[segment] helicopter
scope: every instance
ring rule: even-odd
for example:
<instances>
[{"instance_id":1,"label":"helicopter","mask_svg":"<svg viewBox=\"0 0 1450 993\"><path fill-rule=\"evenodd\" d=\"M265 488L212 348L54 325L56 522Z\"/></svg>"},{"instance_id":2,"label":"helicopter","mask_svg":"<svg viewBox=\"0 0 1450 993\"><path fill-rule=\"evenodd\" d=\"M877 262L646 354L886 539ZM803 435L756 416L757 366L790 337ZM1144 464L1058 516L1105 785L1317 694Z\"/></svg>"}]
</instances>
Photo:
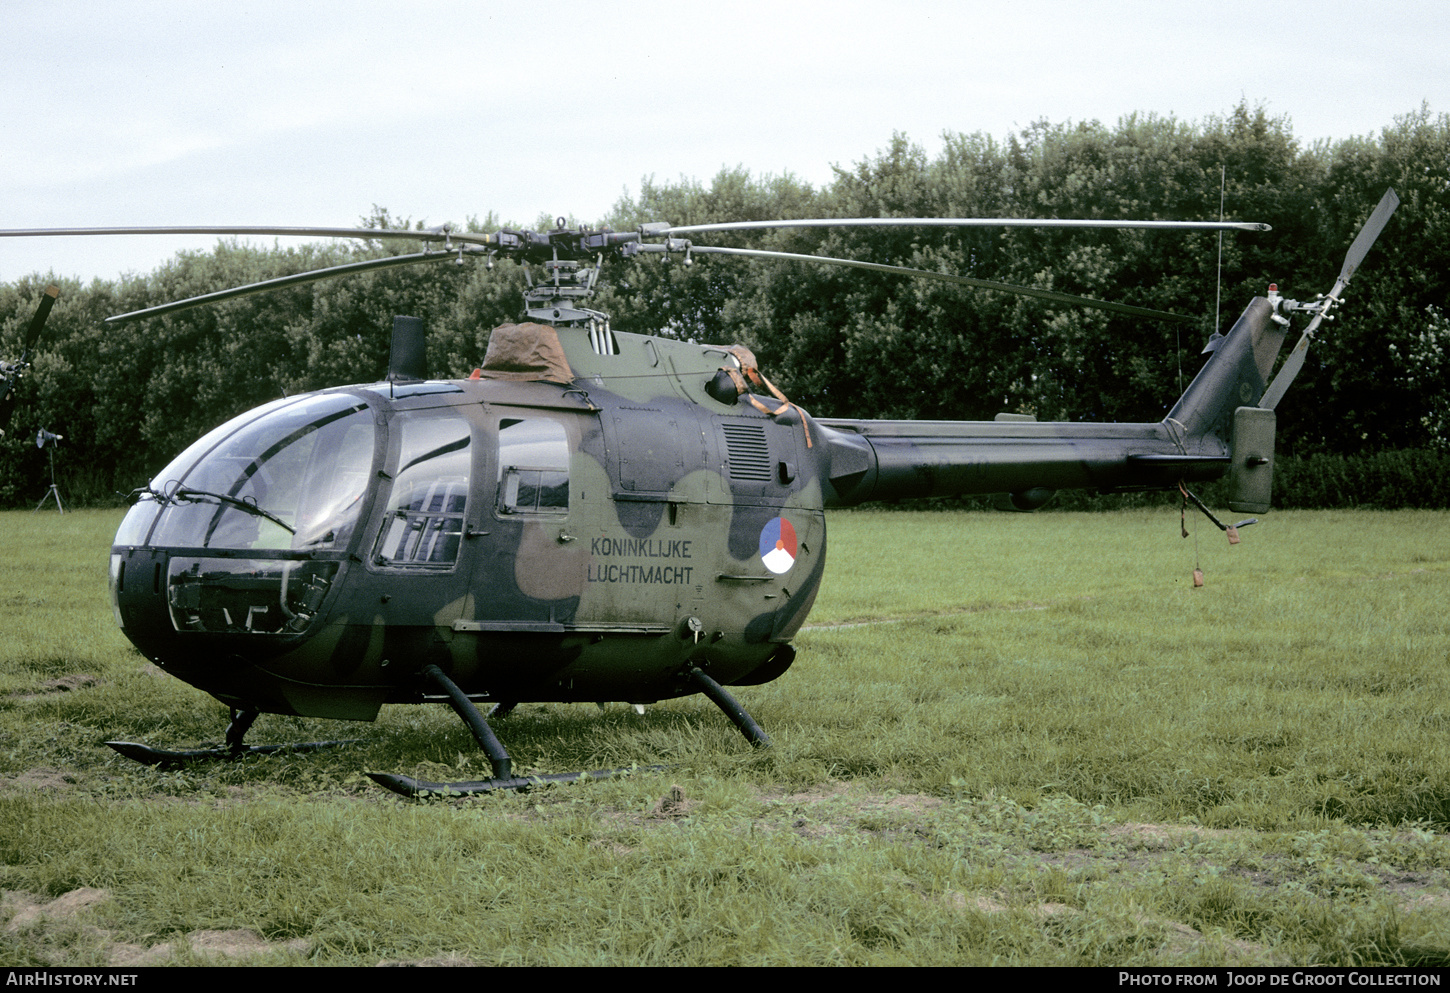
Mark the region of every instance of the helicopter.
<instances>
[{"instance_id":1,"label":"helicopter","mask_svg":"<svg viewBox=\"0 0 1450 993\"><path fill-rule=\"evenodd\" d=\"M523 702L654 701L704 693L756 747L771 740L730 691L781 678L826 572L826 510L876 500L991 493L1012 510L1035 510L1061 488L1182 490L1231 540L1254 519L1223 524L1187 487L1228 475L1231 510L1264 514L1271 504L1276 406L1303 365L1309 344L1399 203L1390 189L1355 238L1330 293L1304 303L1270 292L1252 300L1226 335L1213 332L1202 369L1159 423L1042 423L1022 414L967 422L813 418L765 378L748 348L617 332L589 303L605 267L636 256L721 254L846 266L948 281L1161 320L1181 316L1037 289L865 261L699 244L691 237L724 231L817 226L1107 226L1266 230L1260 223L929 218L843 218L604 229L466 231L250 227L34 229L0 231L0 237L185 233L410 239L438 247L267 280L107 318L130 322L246 294L397 265L504 256L543 269L524 292L525 321L492 330L482 364L464 379L429 379L422 320L397 315L385 379L274 399L207 432L136 492L109 554L109 591L117 625L146 658L230 708L223 746L183 750L107 741L119 754L152 765L332 746L340 742L249 745L243 739L260 713L373 721L384 704L448 703L489 758L492 779L440 784L386 772L367 775L397 794L475 794L614 775L613 769L519 776L491 724ZM1272 375L1294 314L1310 316L1296 347ZM32 348L54 295L42 301L25 343Z\"/></svg>"}]
</instances>

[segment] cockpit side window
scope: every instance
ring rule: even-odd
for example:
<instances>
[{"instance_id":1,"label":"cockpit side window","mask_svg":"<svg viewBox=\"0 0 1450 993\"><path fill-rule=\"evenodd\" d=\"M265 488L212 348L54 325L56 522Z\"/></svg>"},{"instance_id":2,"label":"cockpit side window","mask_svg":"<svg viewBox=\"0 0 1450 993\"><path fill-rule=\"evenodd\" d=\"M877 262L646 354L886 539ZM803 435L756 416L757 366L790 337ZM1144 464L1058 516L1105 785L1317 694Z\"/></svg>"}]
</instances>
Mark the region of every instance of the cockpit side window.
<instances>
[{"instance_id":1,"label":"cockpit side window","mask_svg":"<svg viewBox=\"0 0 1450 993\"><path fill-rule=\"evenodd\" d=\"M566 516L569 508L569 447L566 430L560 422L544 418L505 418L500 421L498 436L498 492L496 510L499 515Z\"/></svg>"},{"instance_id":2,"label":"cockpit side window","mask_svg":"<svg viewBox=\"0 0 1450 993\"><path fill-rule=\"evenodd\" d=\"M417 411L398 415L391 427L400 433L397 465L388 514L380 532L375 552L375 563L388 566L451 568L458 558L465 523L472 462L471 430L467 419L454 412Z\"/></svg>"}]
</instances>

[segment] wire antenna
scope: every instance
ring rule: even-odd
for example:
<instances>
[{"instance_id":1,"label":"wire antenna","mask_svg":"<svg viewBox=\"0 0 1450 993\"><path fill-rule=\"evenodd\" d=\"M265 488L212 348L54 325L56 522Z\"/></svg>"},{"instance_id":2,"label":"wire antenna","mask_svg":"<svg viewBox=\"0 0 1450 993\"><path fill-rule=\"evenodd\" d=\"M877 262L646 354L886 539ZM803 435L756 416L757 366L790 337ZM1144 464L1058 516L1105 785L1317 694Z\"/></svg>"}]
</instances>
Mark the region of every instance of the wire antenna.
<instances>
[{"instance_id":1,"label":"wire antenna","mask_svg":"<svg viewBox=\"0 0 1450 993\"><path fill-rule=\"evenodd\" d=\"M1214 326L1215 331L1220 331L1221 290L1222 286L1222 257L1223 233L1220 229L1218 237L1218 253L1216 287L1215 319ZM1220 216L1220 222L1224 217L1226 167L1221 163Z\"/></svg>"}]
</instances>

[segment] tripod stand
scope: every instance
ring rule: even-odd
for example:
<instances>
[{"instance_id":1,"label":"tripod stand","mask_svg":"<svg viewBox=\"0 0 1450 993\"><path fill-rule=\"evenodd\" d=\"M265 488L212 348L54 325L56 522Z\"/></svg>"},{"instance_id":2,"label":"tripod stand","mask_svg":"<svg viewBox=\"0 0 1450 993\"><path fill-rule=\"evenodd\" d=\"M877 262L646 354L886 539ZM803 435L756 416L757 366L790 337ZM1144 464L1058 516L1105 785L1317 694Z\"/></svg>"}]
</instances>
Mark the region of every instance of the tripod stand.
<instances>
[{"instance_id":1,"label":"tripod stand","mask_svg":"<svg viewBox=\"0 0 1450 993\"><path fill-rule=\"evenodd\" d=\"M47 492L33 512L38 512L53 496L58 512L64 515L65 509L55 480L54 457L54 446L53 441L50 447L49 458L51 483Z\"/></svg>"}]
</instances>

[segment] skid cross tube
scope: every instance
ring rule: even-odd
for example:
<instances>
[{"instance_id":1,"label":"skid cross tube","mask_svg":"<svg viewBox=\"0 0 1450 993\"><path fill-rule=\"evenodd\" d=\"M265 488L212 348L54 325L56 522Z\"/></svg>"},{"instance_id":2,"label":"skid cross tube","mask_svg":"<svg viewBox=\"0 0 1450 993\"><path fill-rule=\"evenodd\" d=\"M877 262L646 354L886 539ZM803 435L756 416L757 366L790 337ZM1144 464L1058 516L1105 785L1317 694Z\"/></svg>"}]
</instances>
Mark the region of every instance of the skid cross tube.
<instances>
[{"instance_id":1,"label":"skid cross tube","mask_svg":"<svg viewBox=\"0 0 1450 993\"><path fill-rule=\"evenodd\" d=\"M421 795L466 796L505 790L524 790L544 784L577 782L582 779L600 779L628 772L633 769L605 769L583 772L521 776L512 776L509 757L484 717L456 685L437 666L430 665L421 669L421 675L444 693L455 710L468 726L492 762L494 778L490 780L445 783L419 780L412 777L387 773L366 773L378 784L405 797L416 797ZM751 744L757 747L769 747L770 738L744 709L720 684L697 667L691 667L683 673L686 684L703 693L725 713ZM660 771L664 766L650 766L641 771ZM511 703L500 704L502 712L513 709Z\"/></svg>"},{"instance_id":2,"label":"skid cross tube","mask_svg":"<svg viewBox=\"0 0 1450 993\"><path fill-rule=\"evenodd\" d=\"M411 777L387 773L367 773L377 784L408 798L431 794L446 795L474 795L503 790L523 790L548 783L568 783L587 778L601 779L633 770L625 769L605 769L583 772L521 776L513 776L509 756L484 716L453 681L438 666L429 664L419 672L427 681L446 695L450 704L469 729L490 760L494 778L490 780L445 783L420 780ZM505 700L495 711L499 717L512 710L517 703Z\"/></svg>"},{"instance_id":3,"label":"skid cross tube","mask_svg":"<svg viewBox=\"0 0 1450 993\"><path fill-rule=\"evenodd\" d=\"M467 726L489 759L495 779L508 780L512 778L511 761L505 749L481 713L460 689L438 666L430 664L423 668L422 675L447 695L450 705Z\"/></svg>"},{"instance_id":4,"label":"skid cross tube","mask_svg":"<svg viewBox=\"0 0 1450 993\"><path fill-rule=\"evenodd\" d=\"M694 685L722 710L749 741L756 747L768 747L772 744L769 737L750 715L720 684L697 667L691 667L686 674L688 681Z\"/></svg>"}]
</instances>

